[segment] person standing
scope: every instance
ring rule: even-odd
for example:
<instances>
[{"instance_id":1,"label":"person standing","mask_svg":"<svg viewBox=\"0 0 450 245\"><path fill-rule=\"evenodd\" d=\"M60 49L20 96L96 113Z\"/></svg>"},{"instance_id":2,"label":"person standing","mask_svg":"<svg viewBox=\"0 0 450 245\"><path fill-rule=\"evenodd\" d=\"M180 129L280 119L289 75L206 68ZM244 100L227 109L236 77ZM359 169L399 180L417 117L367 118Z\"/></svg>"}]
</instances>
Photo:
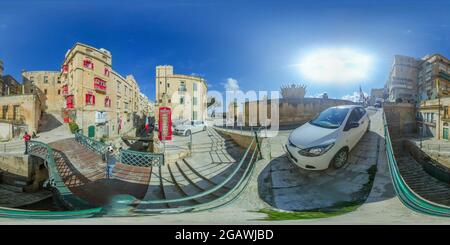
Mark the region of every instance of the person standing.
<instances>
[{"instance_id":1,"label":"person standing","mask_svg":"<svg viewBox=\"0 0 450 245\"><path fill-rule=\"evenodd\" d=\"M28 142L30 141L31 137L26 131L23 137L23 138L25 145L25 153L24 153L25 155L28 154Z\"/></svg>"},{"instance_id":2,"label":"person standing","mask_svg":"<svg viewBox=\"0 0 450 245\"><path fill-rule=\"evenodd\" d=\"M114 153L114 149L112 145L109 145L106 154L106 175L107 179L112 179L113 169L116 163L116 157Z\"/></svg>"}]
</instances>

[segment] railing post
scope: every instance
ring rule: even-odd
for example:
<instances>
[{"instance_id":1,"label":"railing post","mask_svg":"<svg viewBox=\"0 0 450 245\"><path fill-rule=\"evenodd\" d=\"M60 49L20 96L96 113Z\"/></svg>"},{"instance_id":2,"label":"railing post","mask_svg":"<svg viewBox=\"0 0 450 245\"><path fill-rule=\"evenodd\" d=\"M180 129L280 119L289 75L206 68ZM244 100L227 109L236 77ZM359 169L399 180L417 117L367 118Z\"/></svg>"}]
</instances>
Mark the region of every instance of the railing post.
<instances>
[{"instance_id":1,"label":"railing post","mask_svg":"<svg viewBox=\"0 0 450 245\"><path fill-rule=\"evenodd\" d=\"M259 140L258 139L257 131L254 132L255 136L255 139L257 148L259 152L259 156L261 160L263 157L262 158L262 154Z\"/></svg>"}]
</instances>

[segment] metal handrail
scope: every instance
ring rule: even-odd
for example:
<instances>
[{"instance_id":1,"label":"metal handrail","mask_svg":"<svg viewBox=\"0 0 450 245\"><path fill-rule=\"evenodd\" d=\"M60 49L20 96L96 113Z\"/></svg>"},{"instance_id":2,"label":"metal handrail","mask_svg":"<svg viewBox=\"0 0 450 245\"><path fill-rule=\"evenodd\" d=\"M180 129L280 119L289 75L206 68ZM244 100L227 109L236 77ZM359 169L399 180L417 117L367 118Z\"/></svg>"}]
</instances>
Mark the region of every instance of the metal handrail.
<instances>
[{"instance_id":1,"label":"metal handrail","mask_svg":"<svg viewBox=\"0 0 450 245\"><path fill-rule=\"evenodd\" d=\"M24 210L9 208L0 208L0 216L15 218L72 218L91 217L100 213L103 209L100 207L94 207L83 200L74 195L65 184L58 171L54 157L54 152L52 148L43 142L35 141L28 141L28 155L35 156L45 160L45 165L49 174L49 185L56 189L62 201L69 206L75 209L81 208L81 210L67 211L44 211Z\"/></svg>"},{"instance_id":2,"label":"metal handrail","mask_svg":"<svg viewBox=\"0 0 450 245\"><path fill-rule=\"evenodd\" d=\"M142 167L146 167L163 166L164 164L164 154L160 153L152 153L142 152L130 150L126 150L122 149L119 153L118 161L123 164L134 166Z\"/></svg>"},{"instance_id":3,"label":"metal handrail","mask_svg":"<svg viewBox=\"0 0 450 245\"><path fill-rule=\"evenodd\" d=\"M259 147L255 148L249 162L249 164L246 168L242 176L236 184L223 195L220 197L211 201L194 205L178 207L176 208L167 208L151 209L151 212L162 212L179 213L188 210L191 212L197 212L205 210L211 210L219 208L224 206L230 203L238 197L245 189L248 185L251 176L255 168L255 163L252 162L257 153L256 149L260 149ZM208 208L201 209L201 207L207 206L211 206L211 203L217 203L222 200L229 197L230 194L234 192L241 187L242 183L244 185L238 193L228 201ZM138 213L149 212L147 210L134 210ZM251 145L248 147L251 148Z\"/></svg>"},{"instance_id":4,"label":"metal handrail","mask_svg":"<svg viewBox=\"0 0 450 245\"><path fill-rule=\"evenodd\" d=\"M387 159L388 157L388 164L394 189L401 202L407 207L417 212L437 216L450 217L450 207L435 203L425 199L421 197L411 189L401 175L396 161L393 149L385 114L383 112L383 117L385 140Z\"/></svg>"},{"instance_id":5,"label":"metal handrail","mask_svg":"<svg viewBox=\"0 0 450 245\"><path fill-rule=\"evenodd\" d=\"M139 201L139 204L155 204L172 203L188 201L194 199L200 198L213 193L214 192L218 190L227 184L237 173L245 161L245 159L249 153L250 149L255 141L255 137L254 137L251 142L249 146L246 150L243 156L238 164L231 174L223 181L219 184L212 188L200 193L194 195L181 198L173 199L146 201Z\"/></svg>"},{"instance_id":6,"label":"metal handrail","mask_svg":"<svg viewBox=\"0 0 450 245\"><path fill-rule=\"evenodd\" d=\"M256 130L258 131L254 131L254 135L251 142L247 148L245 152L237 166L229 176L219 184L212 188L202 192L194 195L181 198L165 200L143 201L139 201L134 205L147 204L166 204L171 203L182 202L191 200L203 197L209 195L223 187L233 178L234 178L238 171L240 170L246 159L250 150L254 147L253 153L248 165L245 170L243 175L236 185L228 191L221 197L217 199L212 200L209 202L189 206L185 206L174 208L170 208L152 209L152 212L170 211L171 212L180 212L187 209L191 210L199 207L207 205L211 205L211 202L215 202L224 198L228 197L228 195L236 190L246 180L250 177L250 175L246 175L250 169L254 169L253 157L254 159L255 154L259 153L260 147L254 144L259 144L258 139L258 133L260 129ZM138 210L137 210L137 212L143 212ZM261 154L258 155L261 157Z\"/></svg>"}]
</instances>

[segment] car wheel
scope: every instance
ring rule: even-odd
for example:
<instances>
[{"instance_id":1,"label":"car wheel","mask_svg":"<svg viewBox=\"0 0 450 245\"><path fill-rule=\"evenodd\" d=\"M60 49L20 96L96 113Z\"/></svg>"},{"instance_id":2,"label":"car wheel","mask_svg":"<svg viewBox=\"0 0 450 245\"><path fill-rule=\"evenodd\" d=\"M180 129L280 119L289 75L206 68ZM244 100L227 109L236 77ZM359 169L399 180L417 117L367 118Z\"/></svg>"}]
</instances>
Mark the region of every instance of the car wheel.
<instances>
[{"instance_id":1,"label":"car wheel","mask_svg":"<svg viewBox=\"0 0 450 245\"><path fill-rule=\"evenodd\" d=\"M336 154L333 158L331 164L335 169L338 169L342 167L346 164L348 157L348 151L345 147L338 152Z\"/></svg>"},{"instance_id":2,"label":"car wheel","mask_svg":"<svg viewBox=\"0 0 450 245\"><path fill-rule=\"evenodd\" d=\"M187 136L191 135L191 130L187 130L185 134L185 136Z\"/></svg>"},{"instance_id":3,"label":"car wheel","mask_svg":"<svg viewBox=\"0 0 450 245\"><path fill-rule=\"evenodd\" d=\"M203 129L203 131L206 131L207 129L206 125Z\"/></svg>"}]
</instances>

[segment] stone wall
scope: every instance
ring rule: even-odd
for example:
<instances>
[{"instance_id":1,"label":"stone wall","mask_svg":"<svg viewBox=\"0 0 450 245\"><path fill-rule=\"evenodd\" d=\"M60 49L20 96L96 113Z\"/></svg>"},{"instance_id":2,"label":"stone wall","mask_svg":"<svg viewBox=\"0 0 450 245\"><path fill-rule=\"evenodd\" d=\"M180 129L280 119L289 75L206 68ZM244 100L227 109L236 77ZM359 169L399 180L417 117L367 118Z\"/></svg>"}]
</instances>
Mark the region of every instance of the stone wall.
<instances>
[{"instance_id":1,"label":"stone wall","mask_svg":"<svg viewBox=\"0 0 450 245\"><path fill-rule=\"evenodd\" d=\"M37 132L39 120L41 115L41 102L37 95L31 94L22 95L0 96L0 119L3 123L7 123L17 125L27 125L29 132Z\"/></svg>"},{"instance_id":2,"label":"stone wall","mask_svg":"<svg viewBox=\"0 0 450 245\"><path fill-rule=\"evenodd\" d=\"M44 181L48 179L48 171L45 167L44 160L36 157L26 156L21 155L13 156L12 155L8 156L0 156L0 183L4 183L10 185L16 186L23 187L24 191L28 192L32 192L37 190L41 188Z\"/></svg>"},{"instance_id":3,"label":"stone wall","mask_svg":"<svg viewBox=\"0 0 450 245\"><path fill-rule=\"evenodd\" d=\"M406 103L384 103L383 106L386 117L391 138L395 139L395 137L401 137L408 134L416 133L417 126L416 128L415 108L414 104Z\"/></svg>"},{"instance_id":4,"label":"stone wall","mask_svg":"<svg viewBox=\"0 0 450 245\"><path fill-rule=\"evenodd\" d=\"M301 98L297 99L281 99L278 101L279 105L279 126L302 124L310 120L319 113L328 108L341 105L350 105L355 103L345 100L318 98ZM245 116L244 121L246 126L255 126L260 123L259 119L260 101L245 102ZM271 112L271 100L268 100L267 105L267 109L262 111L267 111L267 116L270 120ZM257 121L249 117L258 117ZM260 104L264 106L264 103Z\"/></svg>"},{"instance_id":5,"label":"stone wall","mask_svg":"<svg viewBox=\"0 0 450 245\"><path fill-rule=\"evenodd\" d=\"M9 123L0 122L0 140L2 141L7 140L11 140L9 139L13 138L13 128L11 124Z\"/></svg>"}]
</instances>

